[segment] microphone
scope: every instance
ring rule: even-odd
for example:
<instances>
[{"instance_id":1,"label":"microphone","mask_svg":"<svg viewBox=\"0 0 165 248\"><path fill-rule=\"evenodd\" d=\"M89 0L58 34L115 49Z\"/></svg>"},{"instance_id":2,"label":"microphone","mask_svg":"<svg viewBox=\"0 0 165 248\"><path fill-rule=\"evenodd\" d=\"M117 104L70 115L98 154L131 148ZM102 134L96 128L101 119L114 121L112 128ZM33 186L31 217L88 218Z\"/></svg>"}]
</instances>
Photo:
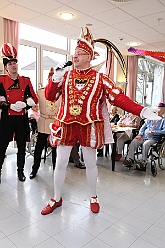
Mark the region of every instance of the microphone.
<instances>
[{"instance_id":1,"label":"microphone","mask_svg":"<svg viewBox=\"0 0 165 248\"><path fill-rule=\"evenodd\" d=\"M71 66L72 65L72 61L69 61L65 63L62 68L58 67L57 66L56 71L62 69L63 69L68 66Z\"/></svg>"}]
</instances>

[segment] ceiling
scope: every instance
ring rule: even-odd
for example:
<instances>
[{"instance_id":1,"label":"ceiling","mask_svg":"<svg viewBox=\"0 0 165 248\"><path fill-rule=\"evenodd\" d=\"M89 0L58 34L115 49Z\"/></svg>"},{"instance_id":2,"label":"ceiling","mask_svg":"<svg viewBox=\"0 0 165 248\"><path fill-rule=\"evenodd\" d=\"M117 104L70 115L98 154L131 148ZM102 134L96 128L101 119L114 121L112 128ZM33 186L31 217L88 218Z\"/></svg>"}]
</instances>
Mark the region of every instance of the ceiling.
<instances>
[{"instance_id":1,"label":"ceiling","mask_svg":"<svg viewBox=\"0 0 165 248\"><path fill-rule=\"evenodd\" d=\"M128 54L127 50L129 47L129 42L138 42L139 44L138 49L157 51L165 51L165 0L130 0L127 2L118 3L113 0L49 0L0 0L0 16L36 27L52 32L75 39L79 36L81 27L85 27L87 23L93 25L88 27L92 32L94 39L101 38L107 39L114 43L123 54ZM74 14L74 18L69 21L61 20L59 14L62 12L70 12Z\"/></svg>"}]
</instances>

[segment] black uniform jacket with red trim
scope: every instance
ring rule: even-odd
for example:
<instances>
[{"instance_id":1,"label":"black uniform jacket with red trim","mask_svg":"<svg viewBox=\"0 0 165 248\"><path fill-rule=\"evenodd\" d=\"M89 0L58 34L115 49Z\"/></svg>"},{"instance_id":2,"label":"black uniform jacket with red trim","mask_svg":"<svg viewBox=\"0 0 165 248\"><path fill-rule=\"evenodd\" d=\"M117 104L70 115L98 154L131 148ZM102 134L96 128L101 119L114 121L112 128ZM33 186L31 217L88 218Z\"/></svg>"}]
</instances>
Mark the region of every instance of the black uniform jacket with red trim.
<instances>
[{"instance_id":1,"label":"black uniform jacket with red trim","mask_svg":"<svg viewBox=\"0 0 165 248\"><path fill-rule=\"evenodd\" d=\"M22 115L25 117L25 121L27 129L27 138L29 135L29 124L27 110L31 107L27 105L26 108L24 109L20 112L16 112L10 109L10 104L14 104L18 101L22 101L26 103L27 104L27 102L26 102L29 97L33 99L36 104L38 101L37 97L34 91L33 87L29 78L28 77L20 76L15 80L12 80L9 75L1 75L0 78L0 96L4 96L6 100L7 101L1 101L0 104L0 109L2 109L1 117L0 134L4 129L8 120L8 116L15 115L13 116L18 116Z\"/></svg>"}]
</instances>

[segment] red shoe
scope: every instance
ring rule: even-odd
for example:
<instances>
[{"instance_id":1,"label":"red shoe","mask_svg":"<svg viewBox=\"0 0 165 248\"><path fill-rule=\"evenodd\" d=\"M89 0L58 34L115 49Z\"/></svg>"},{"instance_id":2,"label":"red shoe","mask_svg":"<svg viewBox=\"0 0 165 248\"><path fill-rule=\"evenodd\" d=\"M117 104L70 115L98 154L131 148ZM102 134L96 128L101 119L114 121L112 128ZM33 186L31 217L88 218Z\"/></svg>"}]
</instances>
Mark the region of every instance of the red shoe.
<instances>
[{"instance_id":1,"label":"red shoe","mask_svg":"<svg viewBox=\"0 0 165 248\"><path fill-rule=\"evenodd\" d=\"M90 207L92 212L94 213L98 213L100 209L99 201L98 200L97 196L95 197L91 197L90 202Z\"/></svg>"},{"instance_id":2,"label":"red shoe","mask_svg":"<svg viewBox=\"0 0 165 248\"><path fill-rule=\"evenodd\" d=\"M53 212L55 208L60 207L62 204L62 199L61 197L59 202L57 202L52 198L51 198L48 203L48 204L41 212L42 215L46 215Z\"/></svg>"},{"instance_id":3,"label":"red shoe","mask_svg":"<svg viewBox=\"0 0 165 248\"><path fill-rule=\"evenodd\" d=\"M116 154L115 159L115 161L119 161L122 157L122 154Z\"/></svg>"}]
</instances>

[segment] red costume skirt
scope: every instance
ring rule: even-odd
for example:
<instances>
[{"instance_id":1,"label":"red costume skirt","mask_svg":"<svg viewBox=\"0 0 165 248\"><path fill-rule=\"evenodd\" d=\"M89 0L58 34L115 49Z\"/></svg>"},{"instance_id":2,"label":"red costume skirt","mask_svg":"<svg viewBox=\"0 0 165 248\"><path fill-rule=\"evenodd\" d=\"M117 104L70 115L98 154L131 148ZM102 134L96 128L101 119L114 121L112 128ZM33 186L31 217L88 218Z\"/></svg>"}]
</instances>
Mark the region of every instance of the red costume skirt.
<instances>
[{"instance_id":1,"label":"red costume skirt","mask_svg":"<svg viewBox=\"0 0 165 248\"><path fill-rule=\"evenodd\" d=\"M97 148L101 148L103 146L104 140L104 121L100 121L99 123L98 121L91 124L91 123L86 125L82 125L78 123L64 124L66 123L60 123L61 127L60 131L56 134L52 132L51 133L49 140L51 145L53 146L57 146L61 144L61 145L72 146L78 142L81 146L87 147L91 147L95 149ZM54 129L54 123L51 128Z\"/></svg>"}]
</instances>

